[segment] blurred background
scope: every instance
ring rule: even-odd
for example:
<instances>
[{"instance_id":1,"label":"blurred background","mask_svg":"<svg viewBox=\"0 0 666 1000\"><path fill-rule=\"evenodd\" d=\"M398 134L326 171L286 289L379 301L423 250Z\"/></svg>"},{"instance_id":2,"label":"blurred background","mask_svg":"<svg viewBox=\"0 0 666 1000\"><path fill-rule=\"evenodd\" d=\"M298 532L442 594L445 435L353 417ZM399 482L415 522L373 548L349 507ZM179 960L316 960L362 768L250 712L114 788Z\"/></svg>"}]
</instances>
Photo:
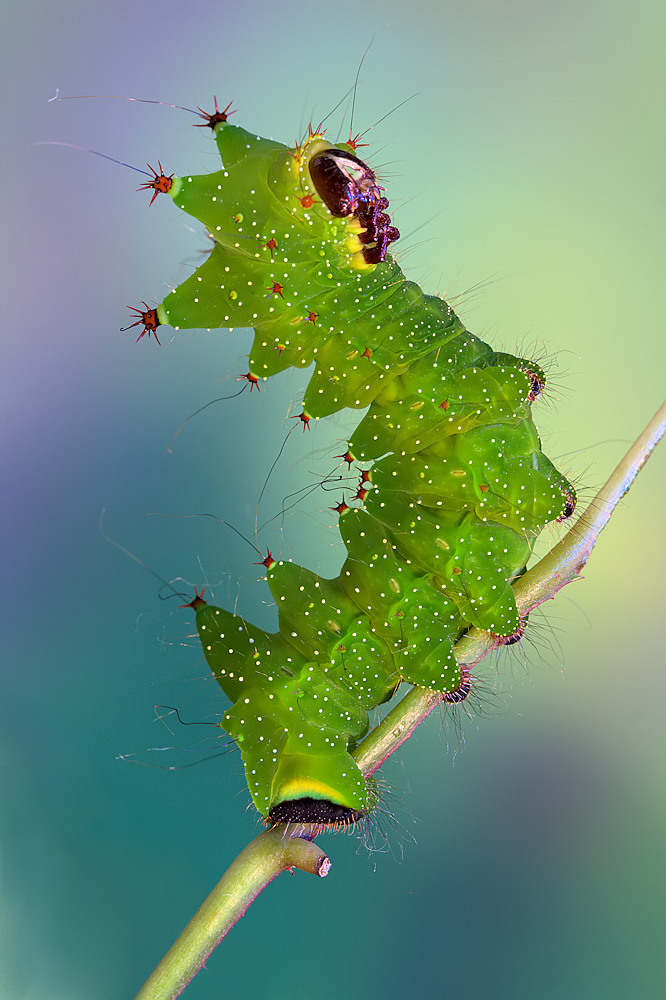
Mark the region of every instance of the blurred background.
<instances>
[{"instance_id":1,"label":"blurred background","mask_svg":"<svg viewBox=\"0 0 666 1000\"><path fill-rule=\"evenodd\" d=\"M291 144L325 116L331 138L369 130L362 153L386 184L402 239L396 251L408 276L455 302L468 326L499 347L543 359L552 389L535 411L548 453L589 499L662 400L664 379L664 127L666 9L661 2L392 0L215 4L25 2L6 17L3 87L5 321L3 339L3 645L0 752L2 997L10 1000L114 1000L130 998L232 859L257 830L237 753L196 763L222 747L213 723L225 708L193 638L192 614L159 597L160 582L107 541L98 528L102 508L106 533L185 592L205 583L216 599L269 629L276 621L250 547L219 520L183 516L210 512L252 536L258 509L259 543L332 576L343 558L329 507L339 496L316 490L281 517L284 499L315 484L349 423L291 436L262 494L303 390L303 374L285 373L257 393L210 406L167 445L185 417L209 401L236 392L251 338L247 332L161 332L162 348L127 331L128 304L157 303L200 262L206 238L163 197L150 208L140 175L76 149L35 142L78 143L142 168L147 161L179 174L217 169L215 143L187 111L108 99L47 103L55 95L116 94L206 108L233 100L238 123ZM321 837L334 863L327 880L283 876L261 897L185 993L191 1000L229 996L278 1000L419 996L456 998L655 998L663 968L664 831L663 511L664 453L651 460L604 535L583 579L535 617L527 641L484 665L480 711L471 717L432 717L386 768L388 816L369 838ZM175 706L188 726L156 719L155 704ZM352 124L348 95L369 45L359 78Z\"/></svg>"}]
</instances>

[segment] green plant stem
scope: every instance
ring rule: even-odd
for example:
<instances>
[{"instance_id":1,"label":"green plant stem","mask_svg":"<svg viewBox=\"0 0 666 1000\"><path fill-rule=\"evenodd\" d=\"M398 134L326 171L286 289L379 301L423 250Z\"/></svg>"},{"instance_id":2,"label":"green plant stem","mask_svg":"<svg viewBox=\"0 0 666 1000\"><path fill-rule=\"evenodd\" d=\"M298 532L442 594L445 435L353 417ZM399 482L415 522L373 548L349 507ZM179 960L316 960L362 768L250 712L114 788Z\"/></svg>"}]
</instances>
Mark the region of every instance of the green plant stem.
<instances>
[{"instance_id":1,"label":"green plant stem","mask_svg":"<svg viewBox=\"0 0 666 1000\"><path fill-rule=\"evenodd\" d=\"M309 840L317 831L306 826L278 826L259 835L235 860L136 996L135 1000L171 1000L179 995L213 950L261 891L282 871L295 866L323 877L331 865L325 854ZM631 447L592 502L563 539L541 560L515 583L514 588L519 613L523 615L555 595L561 588L579 576L599 536L615 508L666 431L666 402ZM398 748L441 700L442 696L414 687L356 749L353 754L364 775L369 776ZM496 643L488 633L473 629L461 639L454 650L459 664L471 667L495 647Z\"/></svg>"},{"instance_id":2,"label":"green plant stem","mask_svg":"<svg viewBox=\"0 0 666 1000\"><path fill-rule=\"evenodd\" d=\"M325 853L316 845L298 835L298 830L276 827L259 835L241 852L203 903L151 975L136 995L135 1000L169 1000L178 996L204 964L211 953L262 890L284 870L296 868L323 877L329 873L330 862Z\"/></svg>"}]
</instances>

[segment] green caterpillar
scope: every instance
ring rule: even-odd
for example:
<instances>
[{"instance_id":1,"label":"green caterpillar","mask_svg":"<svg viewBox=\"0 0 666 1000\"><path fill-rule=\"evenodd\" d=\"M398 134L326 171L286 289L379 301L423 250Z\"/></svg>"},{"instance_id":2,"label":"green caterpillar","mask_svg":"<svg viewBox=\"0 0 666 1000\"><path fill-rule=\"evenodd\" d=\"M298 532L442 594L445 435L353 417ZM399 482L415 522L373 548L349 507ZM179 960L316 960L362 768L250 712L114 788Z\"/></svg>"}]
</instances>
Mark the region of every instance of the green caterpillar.
<instances>
[{"instance_id":1,"label":"green caterpillar","mask_svg":"<svg viewBox=\"0 0 666 1000\"><path fill-rule=\"evenodd\" d=\"M302 425L346 407L367 410L349 441L344 461L363 464L353 505L338 504L339 528L348 553L338 579L324 579L294 563L265 558L268 584L279 611L279 632L268 633L197 595L191 603L207 663L232 704L221 723L240 748L252 799L265 820L349 824L370 811L374 796L350 753L369 729L368 711L390 699L401 680L440 692L446 701L459 702L470 692L470 678L457 665L451 650L461 634L475 625L509 644L523 634L510 583L525 570L537 533L549 522L571 516L576 491L543 454L530 411L546 382L539 365L496 351L468 332L448 304L408 281L387 248L400 236L387 211L389 203L372 170L356 156L354 141L333 144L312 128L303 144L291 148L232 125L216 103L213 115L202 115L214 134L224 167L208 175L177 177L156 172L145 188L169 193L178 207L204 224L214 243L206 262L155 309L136 310L142 336L165 324L180 328L254 327L247 379L251 386L289 367L314 367L303 401Z\"/></svg>"}]
</instances>

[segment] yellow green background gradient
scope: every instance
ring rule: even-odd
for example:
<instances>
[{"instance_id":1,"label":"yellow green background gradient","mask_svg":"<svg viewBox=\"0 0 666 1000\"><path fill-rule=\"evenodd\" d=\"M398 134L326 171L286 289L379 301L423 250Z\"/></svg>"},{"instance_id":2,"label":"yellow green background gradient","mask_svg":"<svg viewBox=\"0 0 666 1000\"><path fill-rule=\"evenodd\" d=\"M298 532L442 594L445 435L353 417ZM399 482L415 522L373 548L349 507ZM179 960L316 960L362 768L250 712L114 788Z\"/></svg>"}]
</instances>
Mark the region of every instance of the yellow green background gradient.
<instances>
[{"instance_id":1,"label":"yellow green background gradient","mask_svg":"<svg viewBox=\"0 0 666 1000\"><path fill-rule=\"evenodd\" d=\"M352 131L360 133L389 112L361 151L386 183L402 238L395 249L408 276L456 301L465 324L501 349L535 354L550 369L552 392L534 409L548 453L588 497L662 400L664 379L664 94L666 13L663 3L572 2L246 3L34 3L29 0L6 17L3 75L4 218L3 439L3 647L0 749L0 996L25 1000L111 1000L131 996L230 861L257 830L237 753L173 772L116 761L116 755L173 745L183 752L141 754L144 763L188 764L220 745L215 730L155 722L153 704L175 705L185 720L214 720L223 703L198 648L190 613L158 600L156 580L103 540L97 525L103 506L107 531L167 578L181 576L267 628L275 624L253 552L231 530L209 518L175 519L145 515L214 513L251 534L258 499L304 386L298 374L281 375L263 391L211 407L187 425L168 454L165 445L187 415L210 400L237 391L251 335L187 333L134 344L125 305L158 302L198 264L206 241L168 201L134 193L143 177L75 149L33 145L43 139L79 143L141 167L148 161L179 173L216 168L213 139L183 111L111 100L46 103L58 86L62 94L121 94L207 108L233 99L239 123L290 143L330 112L353 85L361 55L375 37L360 74ZM483 715L453 725L435 715L385 769L399 830L390 833L390 851L371 854L353 838L326 839L335 866L326 881L284 876L259 900L188 991L192 1000L228 996L280 1000L422 997L653 1000L663 972L664 827L663 455L656 454L621 507L584 576L534 619L529 641L484 666ZM322 573L336 574L342 555L328 508L340 498L318 492L260 533L260 541ZM282 500L328 470L326 433L292 435L261 502L260 523L280 513ZM349 132L344 104L329 119L330 134Z\"/></svg>"}]
</instances>

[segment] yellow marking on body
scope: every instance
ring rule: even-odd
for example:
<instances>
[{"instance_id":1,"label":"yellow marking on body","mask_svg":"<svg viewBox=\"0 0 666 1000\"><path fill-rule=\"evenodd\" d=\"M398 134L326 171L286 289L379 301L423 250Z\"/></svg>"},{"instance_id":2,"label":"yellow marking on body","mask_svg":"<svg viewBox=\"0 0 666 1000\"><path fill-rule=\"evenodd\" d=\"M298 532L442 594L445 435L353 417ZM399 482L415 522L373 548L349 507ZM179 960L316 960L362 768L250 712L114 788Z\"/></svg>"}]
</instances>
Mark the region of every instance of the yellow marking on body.
<instances>
[{"instance_id":1,"label":"yellow marking on body","mask_svg":"<svg viewBox=\"0 0 666 1000\"><path fill-rule=\"evenodd\" d=\"M318 133L304 140L303 145L292 151L293 159L292 161L295 175L298 176L302 167L306 165L312 157L327 149L333 148L332 143L324 139L322 133ZM312 182L308 169L307 171L307 178L313 191L316 190Z\"/></svg>"},{"instance_id":2,"label":"yellow marking on body","mask_svg":"<svg viewBox=\"0 0 666 1000\"><path fill-rule=\"evenodd\" d=\"M370 263L365 260L364 253L364 246L357 235L365 231L356 218L351 217L344 220L349 233L346 242L347 249L351 255L351 264L354 269L358 271L368 271L375 268L376 264Z\"/></svg>"},{"instance_id":3,"label":"yellow marking on body","mask_svg":"<svg viewBox=\"0 0 666 1000\"><path fill-rule=\"evenodd\" d=\"M295 798L307 797L327 799L337 804L348 806L347 802L342 799L339 792L324 782L304 776L302 777L289 779L281 785L279 795L275 801L279 802Z\"/></svg>"}]
</instances>

